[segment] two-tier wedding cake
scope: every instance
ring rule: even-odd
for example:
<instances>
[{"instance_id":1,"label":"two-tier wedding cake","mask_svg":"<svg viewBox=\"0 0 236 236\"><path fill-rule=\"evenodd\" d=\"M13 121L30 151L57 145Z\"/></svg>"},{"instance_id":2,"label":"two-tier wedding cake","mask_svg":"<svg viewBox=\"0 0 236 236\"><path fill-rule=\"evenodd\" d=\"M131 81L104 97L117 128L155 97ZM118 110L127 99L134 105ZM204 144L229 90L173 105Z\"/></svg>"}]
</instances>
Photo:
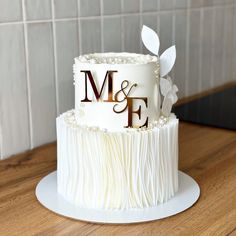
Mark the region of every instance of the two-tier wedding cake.
<instances>
[{"instance_id":1,"label":"two-tier wedding cake","mask_svg":"<svg viewBox=\"0 0 236 236\"><path fill-rule=\"evenodd\" d=\"M83 55L76 58L73 66L75 91L75 109L64 113L57 118L57 185L58 193L68 201L76 206L95 209L120 210L127 209L152 207L169 200L178 191L178 119L171 112L172 105L177 101L177 88L167 75L174 65L176 55L174 46L170 47L159 58L159 39L155 32L144 25L142 32L142 40L145 45L155 56L130 53L99 53Z\"/></svg>"}]
</instances>

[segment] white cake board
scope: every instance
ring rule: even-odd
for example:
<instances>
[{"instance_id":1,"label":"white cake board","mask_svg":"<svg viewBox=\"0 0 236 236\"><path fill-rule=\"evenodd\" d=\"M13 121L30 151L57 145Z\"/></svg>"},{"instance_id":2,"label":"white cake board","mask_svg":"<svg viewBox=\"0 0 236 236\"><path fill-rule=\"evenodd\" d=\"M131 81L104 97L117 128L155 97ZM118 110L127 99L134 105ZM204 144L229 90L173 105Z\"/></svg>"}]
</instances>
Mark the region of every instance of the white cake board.
<instances>
[{"instance_id":1,"label":"white cake board","mask_svg":"<svg viewBox=\"0 0 236 236\"><path fill-rule=\"evenodd\" d=\"M65 200L62 196L57 193L57 175L56 170L43 178L38 184L36 188L36 195L38 200L43 206L56 213L60 215L79 220L98 223L103 223L122 224L144 222L160 219L174 215L178 213L182 212L190 207L196 202L200 195L200 189L197 183L191 177L180 171L179 172L179 189L175 196L165 203L159 205L155 207L147 208L143 209L117 210L99 210L89 209L77 207Z\"/></svg>"}]
</instances>

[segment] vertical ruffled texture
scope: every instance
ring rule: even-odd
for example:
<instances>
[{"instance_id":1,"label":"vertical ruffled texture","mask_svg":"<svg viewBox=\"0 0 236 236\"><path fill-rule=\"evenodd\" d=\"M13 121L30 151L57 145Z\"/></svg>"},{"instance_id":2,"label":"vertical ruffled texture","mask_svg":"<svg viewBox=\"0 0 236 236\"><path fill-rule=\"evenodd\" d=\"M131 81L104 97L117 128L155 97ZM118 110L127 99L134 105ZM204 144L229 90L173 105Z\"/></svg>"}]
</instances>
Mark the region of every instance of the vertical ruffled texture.
<instances>
[{"instance_id":1,"label":"vertical ruffled texture","mask_svg":"<svg viewBox=\"0 0 236 236\"><path fill-rule=\"evenodd\" d=\"M66 113L57 118L57 146L58 150L57 163L57 177L58 191L65 199L78 206L87 208L102 209L113 209L142 208L154 206L164 202L173 197L178 188L178 120L172 115L166 124L162 126L140 131L107 132L99 130L93 130L72 124L65 119Z\"/></svg>"}]
</instances>

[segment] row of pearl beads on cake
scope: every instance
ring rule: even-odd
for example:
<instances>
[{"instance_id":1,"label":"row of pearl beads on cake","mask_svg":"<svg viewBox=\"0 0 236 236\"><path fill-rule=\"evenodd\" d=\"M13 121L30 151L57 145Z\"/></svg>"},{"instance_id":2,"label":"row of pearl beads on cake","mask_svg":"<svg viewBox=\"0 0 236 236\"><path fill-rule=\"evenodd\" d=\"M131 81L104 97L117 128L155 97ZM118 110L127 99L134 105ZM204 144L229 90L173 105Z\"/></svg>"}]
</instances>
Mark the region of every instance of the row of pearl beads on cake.
<instances>
[{"instance_id":1,"label":"row of pearl beads on cake","mask_svg":"<svg viewBox=\"0 0 236 236\"><path fill-rule=\"evenodd\" d=\"M108 130L104 128L96 127L98 126L93 126L79 125L76 120L75 118L75 114L74 110L69 110L64 117L65 121L69 124L74 128L80 128L84 129L88 131L95 131L93 132L99 131L104 132L108 132ZM164 126L169 121L169 117L160 116L160 117L158 120L154 121L147 127L136 128L132 128L130 127L125 129L126 132L134 132L147 131L151 130L155 128L159 128Z\"/></svg>"}]
</instances>

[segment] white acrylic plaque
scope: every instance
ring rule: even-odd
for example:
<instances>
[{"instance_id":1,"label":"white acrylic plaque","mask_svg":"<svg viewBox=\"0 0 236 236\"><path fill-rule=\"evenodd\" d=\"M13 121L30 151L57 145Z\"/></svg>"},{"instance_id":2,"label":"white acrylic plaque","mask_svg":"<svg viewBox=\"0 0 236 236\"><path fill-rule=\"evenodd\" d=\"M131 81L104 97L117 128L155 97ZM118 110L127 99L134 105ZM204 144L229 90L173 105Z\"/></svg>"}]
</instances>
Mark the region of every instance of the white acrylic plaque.
<instances>
[{"instance_id":1,"label":"white acrylic plaque","mask_svg":"<svg viewBox=\"0 0 236 236\"><path fill-rule=\"evenodd\" d=\"M57 184L56 171L51 173L42 179L38 184L36 188L36 196L38 200L43 206L56 213L60 215L79 220L98 223L103 223L122 224L144 222L156 220L171 216L179 213L189 208L196 202L200 195L200 189L197 183L191 177L180 171L179 172L179 189L175 196L168 201L155 207L147 208L143 209L115 210L100 210L88 209L74 206L67 201L61 196L57 192Z\"/></svg>"}]
</instances>

